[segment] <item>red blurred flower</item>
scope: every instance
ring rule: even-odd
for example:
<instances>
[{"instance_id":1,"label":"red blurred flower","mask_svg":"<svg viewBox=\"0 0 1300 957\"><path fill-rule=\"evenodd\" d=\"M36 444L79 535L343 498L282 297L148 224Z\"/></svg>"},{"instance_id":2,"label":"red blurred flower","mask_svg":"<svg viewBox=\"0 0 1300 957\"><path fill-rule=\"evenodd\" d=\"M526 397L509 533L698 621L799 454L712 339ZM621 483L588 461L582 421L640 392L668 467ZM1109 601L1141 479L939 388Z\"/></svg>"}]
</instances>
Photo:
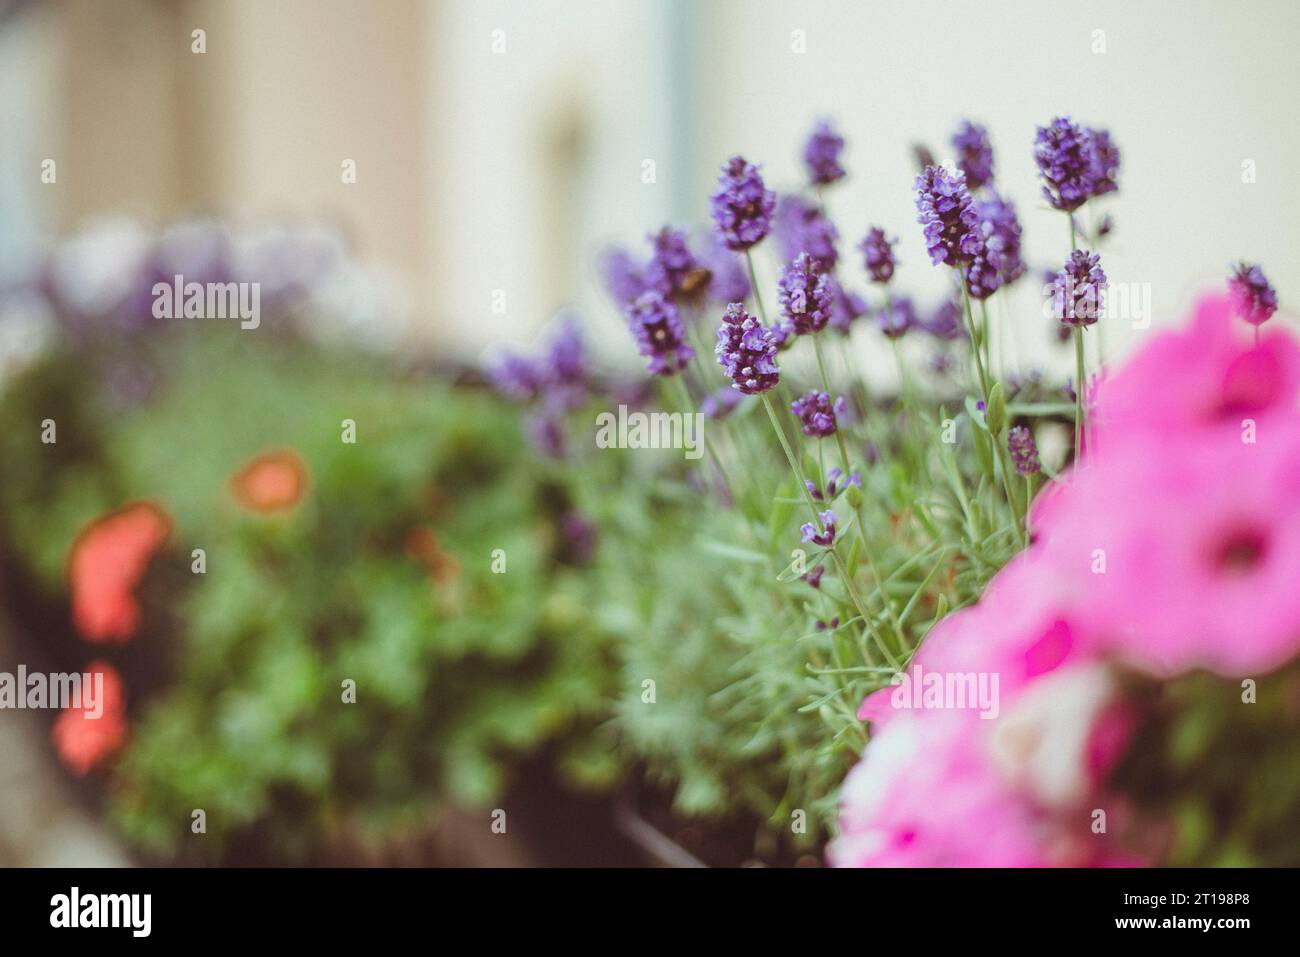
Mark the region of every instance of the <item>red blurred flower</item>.
<instances>
[{"instance_id":1,"label":"red blurred flower","mask_svg":"<svg viewBox=\"0 0 1300 957\"><path fill-rule=\"evenodd\" d=\"M170 535L171 523L167 515L152 503L132 503L94 521L83 530L72 545L68 569L74 625L84 637L94 642L125 642L131 638L139 624L140 610L133 593L153 556Z\"/></svg>"},{"instance_id":2,"label":"red blurred flower","mask_svg":"<svg viewBox=\"0 0 1300 957\"><path fill-rule=\"evenodd\" d=\"M294 450L282 450L258 455L231 478L231 489L237 501L245 508L260 513L268 513L290 508L302 498L308 484L308 468L299 455Z\"/></svg>"},{"instance_id":3,"label":"red blurred flower","mask_svg":"<svg viewBox=\"0 0 1300 957\"><path fill-rule=\"evenodd\" d=\"M128 727L125 715L125 694L122 680L116 670L103 661L94 661L85 670L90 674L102 674L102 712L95 718L83 707L68 707L58 716L52 729L52 737L60 757L71 770L80 775L84 775L120 749L126 740Z\"/></svg>"}]
</instances>

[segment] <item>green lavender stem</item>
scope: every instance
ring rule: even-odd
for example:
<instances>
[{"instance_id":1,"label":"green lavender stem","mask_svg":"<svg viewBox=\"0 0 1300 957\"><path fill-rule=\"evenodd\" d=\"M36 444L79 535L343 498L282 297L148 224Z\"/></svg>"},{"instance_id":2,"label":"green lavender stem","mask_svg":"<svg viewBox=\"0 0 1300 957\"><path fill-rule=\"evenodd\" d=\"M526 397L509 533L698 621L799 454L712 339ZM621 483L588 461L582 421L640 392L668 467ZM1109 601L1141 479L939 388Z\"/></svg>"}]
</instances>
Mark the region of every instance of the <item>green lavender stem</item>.
<instances>
[{"instance_id":1,"label":"green lavender stem","mask_svg":"<svg viewBox=\"0 0 1300 957\"><path fill-rule=\"evenodd\" d=\"M785 454L818 528L825 530L815 503L809 491L801 468L777 415L769 393L763 393L762 401ZM864 606L845 565L832 544L827 550L836 566L837 572L857 612L870 632L877 646L890 664L897 669L898 661L881 638Z\"/></svg>"}]
</instances>

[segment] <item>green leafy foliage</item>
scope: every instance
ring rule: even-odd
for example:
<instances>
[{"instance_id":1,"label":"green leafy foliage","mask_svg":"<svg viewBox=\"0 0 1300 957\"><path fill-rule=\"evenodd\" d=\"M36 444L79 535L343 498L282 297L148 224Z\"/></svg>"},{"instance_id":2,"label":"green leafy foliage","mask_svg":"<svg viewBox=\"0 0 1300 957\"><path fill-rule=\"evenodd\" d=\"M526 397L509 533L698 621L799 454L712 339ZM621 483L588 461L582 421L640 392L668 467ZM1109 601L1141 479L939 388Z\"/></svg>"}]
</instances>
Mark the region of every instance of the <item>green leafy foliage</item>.
<instances>
[{"instance_id":1,"label":"green leafy foliage","mask_svg":"<svg viewBox=\"0 0 1300 957\"><path fill-rule=\"evenodd\" d=\"M56 354L12 388L4 407L6 537L50 599L67 602L63 570L71 542L83 524L131 499L150 499L174 517L173 536L142 586L150 647L165 648L170 672L154 688L128 683L133 737L110 779L112 815L137 849L165 859L224 860L237 851L275 861L322 859L343 839L376 849L408 829L430 826L443 801L480 807L501 794L516 756L552 744L573 776L588 785L608 785L620 771L615 759L593 760L591 744L608 709L608 639L590 615L589 581L557 558L563 488L530 460L513 414L492 397L416 377L407 381L375 363L317 353L296 342L250 347L224 329L156 344L157 389L147 401L112 408L100 383L111 372L79 354ZM307 492L292 510L260 515L239 506L228 489L231 474L268 449L295 449L311 475ZM42 446L31 423L56 418L59 442ZM204 809L208 833L197 840L190 833L192 810ZM189 573L193 548L206 552L206 573ZM356 443L342 441L345 418L356 422ZM355 683L355 703L344 702L345 682ZM504 556L505 572L493 572L493 554ZM116 652L87 645L86 657ZM429 533L419 554L411 537Z\"/></svg>"}]
</instances>

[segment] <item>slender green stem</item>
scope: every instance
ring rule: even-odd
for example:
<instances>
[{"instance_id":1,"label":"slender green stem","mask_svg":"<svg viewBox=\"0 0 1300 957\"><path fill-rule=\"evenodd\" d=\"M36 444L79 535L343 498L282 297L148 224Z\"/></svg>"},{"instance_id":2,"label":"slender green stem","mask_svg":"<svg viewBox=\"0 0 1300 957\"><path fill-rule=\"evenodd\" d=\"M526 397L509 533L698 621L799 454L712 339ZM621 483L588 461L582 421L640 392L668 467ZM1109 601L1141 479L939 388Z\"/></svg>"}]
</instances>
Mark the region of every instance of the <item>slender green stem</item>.
<instances>
[{"instance_id":1,"label":"slender green stem","mask_svg":"<svg viewBox=\"0 0 1300 957\"><path fill-rule=\"evenodd\" d=\"M785 454L818 528L825 531L820 514L808 488L800 465L777 415L769 393L762 394L762 401ZM832 545L827 550L836 566L840 578L857 612L888 662L897 668L898 662L873 626L845 565Z\"/></svg>"},{"instance_id":2,"label":"slender green stem","mask_svg":"<svg viewBox=\"0 0 1300 957\"><path fill-rule=\"evenodd\" d=\"M981 354L980 342L975 325L967 283L964 274L958 269L963 299L963 312L971 342L972 350L974 357L982 396L987 407L990 389Z\"/></svg>"},{"instance_id":3,"label":"slender green stem","mask_svg":"<svg viewBox=\"0 0 1300 957\"><path fill-rule=\"evenodd\" d=\"M759 317L764 326L769 326L766 313L761 294L751 249L746 249L745 255L754 298Z\"/></svg>"},{"instance_id":4,"label":"slender green stem","mask_svg":"<svg viewBox=\"0 0 1300 957\"><path fill-rule=\"evenodd\" d=\"M1026 496L1025 501L1025 507L1023 519L1024 523L1024 537L1027 547L1031 539L1030 516L1031 507L1033 496L1033 474L1029 473L1025 475Z\"/></svg>"},{"instance_id":5,"label":"slender green stem","mask_svg":"<svg viewBox=\"0 0 1300 957\"><path fill-rule=\"evenodd\" d=\"M982 343L984 347L984 362L986 370L992 375L993 365L991 358L991 327L989 313L987 307L987 301L982 299L980 305L982 332ZM1001 342L1001 334L998 338Z\"/></svg>"}]
</instances>

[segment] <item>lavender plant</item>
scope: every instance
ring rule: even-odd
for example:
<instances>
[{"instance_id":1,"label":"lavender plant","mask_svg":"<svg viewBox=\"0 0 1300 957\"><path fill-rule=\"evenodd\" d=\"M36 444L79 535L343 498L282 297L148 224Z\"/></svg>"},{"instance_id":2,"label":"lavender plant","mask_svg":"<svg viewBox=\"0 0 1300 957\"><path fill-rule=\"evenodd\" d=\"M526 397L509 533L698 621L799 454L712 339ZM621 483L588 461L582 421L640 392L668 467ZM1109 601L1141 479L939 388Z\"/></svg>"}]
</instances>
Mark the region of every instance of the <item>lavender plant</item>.
<instances>
[{"instance_id":1,"label":"lavender plant","mask_svg":"<svg viewBox=\"0 0 1300 957\"><path fill-rule=\"evenodd\" d=\"M768 842L789 834L792 808L817 809L813 832L828 834L836 782L868 738L856 704L906 666L932 624L976 599L985 584L1029 539L1027 513L1039 484L1054 473L1038 454L1034 430L1070 428L1082 413L1053 397L1036 376L997 373L991 360L991 302L1026 273L1021 226L1011 200L998 189L988 131L967 121L953 139L956 169L929 161L915 181L918 220L933 264L949 272L952 293L926 310L904 288L910 266L895 259L893 230L877 224L862 230L860 273L837 253L840 231L827 214L823 190L847 175L838 160L844 141L825 124L816 129L803 151L808 180L803 187L777 197L757 165L739 156L725 163L709 207L718 242L742 255L750 283L740 296L701 302L676 289L664 297L683 310L685 334L662 337L663 349L716 336L717 368L695 361L672 362L673 388L660 390L666 409L709 412L709 461L676 478L712 502L694 518L697 547L690 576L726 608L685 622L651 612L658 626L629 629L641 638L626 653L646 675L669 666L669 649L686 648L690 665L659 699L658 711L627 704L617 721L637 749L653 755L657 776L678 783L681 810L711 813L745 802L772 828ZM1051 202L1072 216L1083 203L1114 189L1118 158L1106 134L1059 120L1041 134L1037 156ZM689 732L692 709L721 700L732 710L711 715L712 748L752 761L701 775L707 748ZM893 351L900 385L892 395L863 378L856 356L865 349ZM629 274L653 274L658 242L646 267L626 249L607 258L607 286L623 302ZM643 608L656 605L649 588L693 592L668 571L641 567ZM928 368L913 368L898 346L908 336L927 340L936 355ZM1104 277L1085 272L1071 294L1088 296L1104 287ZM731 415L717 418L719 384L732 389ZM643 354L645 338L632 311L631 331ZM666 712L678 715L678 724L658 725ZM763 742L751 751L724 742Z\"/></svg>"}]
</instances>

